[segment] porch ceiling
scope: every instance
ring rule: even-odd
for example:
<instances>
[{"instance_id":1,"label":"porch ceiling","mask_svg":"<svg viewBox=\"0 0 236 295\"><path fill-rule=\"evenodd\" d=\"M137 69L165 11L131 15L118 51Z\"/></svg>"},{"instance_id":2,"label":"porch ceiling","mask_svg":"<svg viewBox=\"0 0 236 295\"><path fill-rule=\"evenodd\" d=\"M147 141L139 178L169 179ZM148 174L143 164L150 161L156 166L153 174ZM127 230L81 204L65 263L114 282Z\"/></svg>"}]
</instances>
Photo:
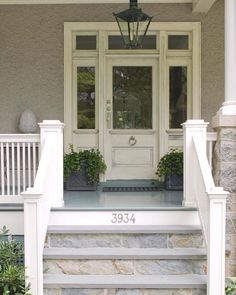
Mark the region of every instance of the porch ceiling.
<instances>
[{"instance_id":1,"label":"porch ceiling","mask_svg":"<svg viewBox=\"0 0 236 295\"><path fill-rule=\"evenodd\" d=\"M27 4L105 4L114 3L112 4L119 3L127 3L130 1L128 0L10 0L12 1L6 0L0 0L0 5L6 5ZM139 3L192 3L193 11L195 13L204 13L208 12L208 11L216 0L139 0Z\"/></svg>"}]
</instances>

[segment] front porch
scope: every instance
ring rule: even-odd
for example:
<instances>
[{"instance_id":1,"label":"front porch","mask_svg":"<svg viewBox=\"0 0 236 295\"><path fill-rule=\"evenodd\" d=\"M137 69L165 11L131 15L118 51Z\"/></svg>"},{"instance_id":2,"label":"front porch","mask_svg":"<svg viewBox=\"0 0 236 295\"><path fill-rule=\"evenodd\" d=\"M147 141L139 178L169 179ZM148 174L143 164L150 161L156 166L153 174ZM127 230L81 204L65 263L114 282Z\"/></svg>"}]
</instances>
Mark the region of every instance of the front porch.
<instances>
[{"instance_id":1,"label":"front porch","mask_svg":"<svg viewBox=\"0 0 236 295\"><path fill-rule=\"evenodd\" d=\"M206 131L207 124L200 120L190 120L183 124L184 128L184 192L167 192L161 188L155 192L103 192L103 186L138 186L149 187L156 186L156 182L141 181L121 182L113 182L102 184L96 193L86 192L81 193L69 192L63 193L63 142L62 137L63 125L58 121L45 121L40 124L41 131L36 148L21 138L21 143L7 142L6 135L1 145L1 180L3 185L1 191L9 195L1 196L2 202L8 205L12 197L14 203L24 203L24 208L15 208L15 212L9 208L2 214L3 222L17 220L17 227L24 231L25 243L25 263L27 267L26 271L32 286L33 293L41 295L43 286L42 258L45 238L48 230L72 232L82 231L99 230L100 232L115 231L147 232L182 232L191 231L195 228L202 229L208 253L208 282L209 294L220 294L224 287L224 272L222 266L224 262L225 232L225 201L227 193L220 188L215 187L212 177L210 166L206 151L207 136ZM50 289L54 286L50 276L46 284ZM204 286L202 278L198 277L196 286ZM21 195L16 195L19 189L18 184L22 189L22 183L25 187ZM39 150L41 155L37 164L37 159L35 150ZM189 287L194 283L190 280L186 283ZM216 250L215 246L220 241L221 246ZM212 155L212 143L208 153ZM15 192L14 197L9 193ZM26 188L31 182L31 187ZM150 284L146 280L144 284ZM221 257L220 261L215 258ZM33 167L37 167L36 172ZM217 228L217 232L213 229ZM67 284L65 280L63 284ZM179 286L183 286L180 282Z\"/></svg>"}]
</instances>

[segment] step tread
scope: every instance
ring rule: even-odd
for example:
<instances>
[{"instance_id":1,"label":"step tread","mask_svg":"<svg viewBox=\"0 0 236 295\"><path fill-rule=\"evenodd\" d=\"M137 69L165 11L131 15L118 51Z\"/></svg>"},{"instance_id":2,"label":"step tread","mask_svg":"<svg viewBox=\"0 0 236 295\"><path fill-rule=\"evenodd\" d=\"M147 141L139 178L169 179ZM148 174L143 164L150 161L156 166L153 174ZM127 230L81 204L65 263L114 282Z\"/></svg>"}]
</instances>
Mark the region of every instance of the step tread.
<instances>
[{"instance_id":1,"label":"step tread","mask_svg":"<svg viewBox=\"0 0 236 295\"><path fill-rule=\"evenodd\" d=\"M202 248L177 248L179 249L171 248L44 248L44 259L195 259L206 258L206 249Z\"/></svg>"},{"instance_id":2,"label":"step tread","mask_svg":"<svg viewBox=\"0 0 236 295\"><path fill-rule=\"evenodd\" d=\"M69 225L70 226L58 225L52 225L48 227L48 233L61 234L69 233L73 234L82 233L92 233L96 234L105 233L197 233L202 231L201 226L195 225L138 225L103 225L93 226L95 225L89 226L76 226L78 225L73 226Z\"/></svg>"},{"instance_id":3,"label":"step tread","mask_svg":"<svg viewBox=\"0 0 236 295\"><path fill-rule=\"evenodd\" d=\"M121 289L128 288L206 288L206 276L200 275L134 275L66 275L60 274L52 275L46 274L48 275L44 275L44 288L123 288Z\"/></svg>"}]
</instances>

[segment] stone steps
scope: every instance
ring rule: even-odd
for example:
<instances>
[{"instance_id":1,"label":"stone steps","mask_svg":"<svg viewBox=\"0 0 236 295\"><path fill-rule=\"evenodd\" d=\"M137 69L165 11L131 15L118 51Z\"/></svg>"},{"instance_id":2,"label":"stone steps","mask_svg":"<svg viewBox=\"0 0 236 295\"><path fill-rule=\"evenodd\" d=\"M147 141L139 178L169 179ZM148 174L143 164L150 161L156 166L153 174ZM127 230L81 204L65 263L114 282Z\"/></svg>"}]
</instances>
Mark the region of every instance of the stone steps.
<instances>
[{"instance_id":1,"label":"stone steps","mask_svg":"<svg viewBox=\"0 0 236 295\"><path fill-rule=\"evenodd\" d=\"M49 226L44 252L44 267L47 271L44 276L45 295L172 295L176 294L191 295L206 295L206 253L201 228L197 226L176 225L172 226L142 226L138 225L130 226L111 226Z\"/></svg>"},{"instance_id":2,"label":"stone steps","mask_svg":"<svg viewBox=\"0 0 236 295\"><path fill-rule=\"evenodd\" d=\"M160 276L148 275L95 275L85 275L81 276L77 275L66 275L62 274L60 275L44 275L44 284L45 288L72 288L70 289L78 288L80 289L85 288L92 289L96 288L101 289L109 288L126 289L135 289L139 288L152 289L165 289L188 288L205 288L206 284L206 276L196 275L188 275L178 276L174 275L172 276L164 275Z\"/></svg>"}]
</instances>

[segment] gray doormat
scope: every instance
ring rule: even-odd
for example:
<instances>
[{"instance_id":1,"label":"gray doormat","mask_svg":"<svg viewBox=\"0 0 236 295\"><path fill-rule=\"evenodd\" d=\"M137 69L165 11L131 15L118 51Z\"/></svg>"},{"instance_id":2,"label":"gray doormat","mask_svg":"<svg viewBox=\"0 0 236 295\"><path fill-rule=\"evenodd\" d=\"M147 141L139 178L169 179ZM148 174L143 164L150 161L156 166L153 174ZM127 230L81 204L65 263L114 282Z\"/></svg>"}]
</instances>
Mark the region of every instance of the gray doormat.
<instances>
[{"instance_id":1,"label":"gray doormat","mask_svg":"<svg viewBox=\"0 0 236 295\"><path fill-rule=\"evenodd\" d=\"M105 192L150 192L157 191L161 191L163 190L159 187L155 186L151 187L103 187L102 191Z\"/></svg>"}]
</instances>

